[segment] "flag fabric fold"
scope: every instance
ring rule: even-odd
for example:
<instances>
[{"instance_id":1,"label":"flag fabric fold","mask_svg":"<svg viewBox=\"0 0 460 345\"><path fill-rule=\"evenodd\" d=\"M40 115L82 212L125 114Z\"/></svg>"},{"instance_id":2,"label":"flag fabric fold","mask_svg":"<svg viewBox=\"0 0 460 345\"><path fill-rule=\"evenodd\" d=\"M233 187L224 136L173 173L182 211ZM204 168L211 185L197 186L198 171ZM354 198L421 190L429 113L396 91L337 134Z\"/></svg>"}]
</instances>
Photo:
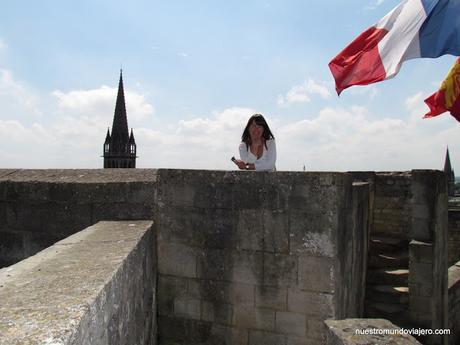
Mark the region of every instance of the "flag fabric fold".
<instances>
[{"instance_id":1,"label":"flag fabric fold","mask_svg":"<svg viewBox=\"0 0 460 345\"><path fill-rule=\"evenodd\" d=\"M448 111L454 117L460 122L460 58L458 58L450 70L444 81L442 83L440 89L425 100L425 103L429 106L430 110L423 118L427 118L436 116Z\"/></svg>"},{"instance_id":2,"label":"flag fabric fold","mask_svg":"<svg viewBox=\"0 0 460 345\"><path fill-rule=\"evenodd\" d=\"M394 77L399 71L403 62L410 59L425 57L435 58L445 54L460 55L460 0L403 0L399 5L374 25L361 34L328 64L336 83L336 90L338 94L348 87L355 85L366 85Z\"/></svg>"}]
</instances>

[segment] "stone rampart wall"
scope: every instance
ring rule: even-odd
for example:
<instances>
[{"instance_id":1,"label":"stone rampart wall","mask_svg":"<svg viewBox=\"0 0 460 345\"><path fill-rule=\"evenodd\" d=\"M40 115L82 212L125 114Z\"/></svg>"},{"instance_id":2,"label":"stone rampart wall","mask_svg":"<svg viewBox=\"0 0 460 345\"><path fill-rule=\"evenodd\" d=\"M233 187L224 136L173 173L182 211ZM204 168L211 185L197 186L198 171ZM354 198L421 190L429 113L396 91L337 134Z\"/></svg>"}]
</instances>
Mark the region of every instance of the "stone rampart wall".
<instances>
[{"instance_id":1,"label":"stone rampart wall","mask_svg":"<svg viewBox=\"0 0 460 345\"><path fill-rule=\"evenodd\" d=\"M452 333L449 338L449 344L452 345L460 343L460 328L459 324L460 320L460 261L453 265L449 268L448 277L448 282L449 316L449 328Z\"/></svg>"},{"instance_id":2,"label":"stone rampart wall","mask_svg":"<svg viewBox=\"0 0 460 345\"><path fill-rule=\"evenodd\" d=\"M368 185L352 187L350 175L335 173L310 173L202 172L170 170L161 170L159 174L155 218L158 235L159 280L158 284L159 344L278 344L321 344L325 331L323 320L336 317L357 316L363 295L364 273L361 252L366 241L368 206ZM346 242L342 236L349 234Z\"/></svg>"},{"instance_id":3,"label":"stone rampart wall","mask_svg":"<svg viewBox=\"0 0 460 345\"><path fill-rule=\"evenodd\" d=\"M448 243L448 265L450 266L454 264L460 260L460 208L449 208L448 215L448 230L449 234Z\"/></svg>"},{"instance_id":4,"label":"stone rampart wall","mask_svg":"<svg viewBox=\"0 0 460 345\"><path fill-rule=\"evenodd\" d=\"M153 219L155 181L157 172L153 170L134 169L130 170L118 169L99 170L0 170L0 239L0 268L13 264L51 245L56 242L101 220Z\"/></svg>"},{"instance_id":5,"label":"stone rampart wall","mask_svg":"<svg viewBox=\"0 0 460 345\"><path fill-rule=\"evenodd\" d=\"M121 221L117 222L101 222L61 241L33 256L16 264L0 270L0 345L60 344L73 345L120 344L156 345L156 299L155 294L156 266L155 239L151 221Z\"/></svg>"},{"instance_id":6,"label":"stone rampart wall","mask_svg":"<svg viewBox=\"0 0 460 345\"><path fill-rule=\"evenodd\" d=\"M410 202L411 196L411 185L410 172L381 172L375 173L374 188L374 207L372 232L389 235L401 238L409 238L409 231L411 224L411 206Z\"/></svg>"}]
</instances>

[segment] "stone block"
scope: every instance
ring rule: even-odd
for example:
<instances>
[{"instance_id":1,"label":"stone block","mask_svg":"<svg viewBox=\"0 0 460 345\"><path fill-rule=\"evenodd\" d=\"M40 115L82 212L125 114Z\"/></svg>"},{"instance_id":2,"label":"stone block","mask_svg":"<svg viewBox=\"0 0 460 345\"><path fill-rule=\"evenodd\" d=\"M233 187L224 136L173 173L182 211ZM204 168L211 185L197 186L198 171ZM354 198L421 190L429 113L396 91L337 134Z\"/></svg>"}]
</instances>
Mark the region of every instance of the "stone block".
<instances>
[{"instance_id":1,"label":"stone block","mask_svg":"<svg viewBox=\"0 0 460 345\"><path fill-rule=\"evenodd\" d=\"M215 209L211 210L207 210L202 220L201 229L203 236L205 248L233 248L237 247L236 229L235 224L236 212L225 209Z\"/></svg>"},{"instance_id":2,"label":"stone block","mask_svg":"<svg viewBox=\"0 0 460 345\"><path fill-rule=\"evenodd\" d=\"M319 343L317 342L304 337L292 336L288 336L287 339L287 345L315 345Z\"/></svg>"},{"instance_id":3,"label":"stone block","mask_svg":"<svg viewBox=\"0 0 460 345\"><path fill-rule=\"evenodd\" d=\"M234 187L234 183L224 183L220 180L212 179L214 178L209 179L205 178L199 186L195 186L195 194L194 198L193 203L195 207L205 208L232 209L235 201L234 198L235 196L233 192Z\"/></svg>"},{"instance_id":4,"label":"stone block","mask_svg":"<svg viewBox=\"0 0 460 345\"><path fill-rule=\"evenodd\" d=\"M211 249L205 248L198 253L197 274L198 278L209 280L230 281L232 280L232 272L234 264L233 251L229 249Z\"/></svg>"},{"instance_id":5,"label":"stone block","mask_svg":"<svg viewBox=\"0 0 460 345\"><path fill-rule=\"evenodd\" d=\"M196 187L186 183L183 181L175 181L171 179L166 182L160 182L159 187L157 193L157 201L159 204L163 204L171 206L180 206L193 207L195 200Z\"/></svg>"},{"instance_id":6,"label":"stone block","mask_svg":"<svg viewBox=\"0 0 460 345\"><path fill-rule=\"evenodd\" d=\"M306 334L306 326L307 326L305 314L289 312L277 311L276 314L276 332L290 335L305 336Z\"/></svg>"},{"instance_id":7,"label":"stone block","mask_svg":"<svg viewBox=\"0 0 460 345\"><path fill-rule=\"evenodd\" d=\"M233 324L235 327L248 329L257 329L264 330L273 331L275 327L275 311L270 309L262 308L255 308L252 306L237 306L239 305L233 307Z\"/></svg>"},{"instance_id":8,"label":"stone block","mask_svg":"<svg viewBox=\"0 0 460 345\"><path fill-rule=\"evenodd\" d=\"M297 256L277 253L273 254L265 253L264 256L264 285L271 286L278 286L282 287L295 286L297 285L297 275L298 271L297 262Z\"/></svg>"},{"instance_id":9,"label":"stone block","mask_svg":"<svg viewBox=\"0 0 460 345\"><path fill-rule=\"evenodd\" d=\"M431 264L414 262L410 262L409 271L409 281L410 283L421 284L426 284L431 285L433 281L433 265Z\"/></svg>"},{"instance_id":10,"label":"stone block","mask_svg":"<svg viewBox=\"0 0 460 345\"><path fill-rule=\"evenodd\" d=\"M309 319L307 321L307 338L310 339L316 339L320 341L326 337L326 332L327 330L323 320Z\"/></svg>"},{"instance_id":11,"label":"stone block","mask_svg":"<svg viewBox=\"0 0 460 345\"><path fill-rule=\"evenodd\" d=\"M431 211L431 207L429 207L429 205L425 204L412 204L412 211L413 217L421 219L424 219L428 220L432 218Z\"/></svg>"},{"instance_id":12,"label":"stone block","mask_svg":"<svg viewBox=\"0 0 460 345\"><path fill-rule=\"evenodd\" d=\"M155 219L158 239L159 242L180 243L195 246L202 246L204 242L203 235L201 230L205 211L197 208L171 206L169 207L163 207Z\"/></svg>"},{"instance_id":13,"label":"stone block","mask_svg":"<svg viewBox=\"0 0 460 345\"><path fill-rule=\"evenodd\" d=\"M233 310L234 309L233 305L225 303L211 302L203 301L201 307L202 314L201 316L202 320L207 321L214 322L220 324L232 325L233 316L234 315Z\"/></svg>"},{"instance_id":14,"label":"stone block","mask_svg":"<svg viewBox=\"0 0 460 345\"><path fill-rule=\"evenodd\" d=\"M254 284L260 284L263 279L263 271L264 267L263 260L263 254L258 252L252 252L235 251L232 256L233 262L232 277L231 281L236 282Z\"/></svg>"},{"instance_id":15,"label":"stone block","mask_svg":"<svg viewBox=\"0 0 460 345\"><path fill-rule=\"evenodd\" d=\"M312 291L332 293L334 292L335 275L333 261L331 258L325 257L319 257L299 256L299 288Z\"/></svg>"},{"instance_id":16,"label":"stone block","mask_svg":"<svg viewBox=\"0 0 460 345\"><path fill-rule=\"evenodd\" d=\"M418 283L413 283L409 282L409 290L411 295L418 296L423 296L427 297L432 296L433 292L433 285L428 282Z\"/></svg>"},{"instance_id":17,"label":"stone block","mask_svg":"<svg viewBox=\"0 0 460 345\"><path fill-rule=\"evenodd\" d=\"M17 264L10 269L9 274L2 277L0 293L2 304L0 327L0 343L12 344L28 342L39 344L49 343L50 335L64 343L90 344L90 339L96 339L102 343L142 343L149 336L155 308L154 286L155 278L155 244L150 222L104 222L95 225Z\"/></svg>"},{"instance_id":18,"label":"stone block","mask_svg":"<svg viewBox=\"0 0 460 345\"><path fill-rule=\"evenodd\" d=\"M103 204L99 203L92 204L91 214L93 223L94 222L105 220L126 220L149 219L154 219L154 214L153 205L146 204L142 203L137 204L132 202L118 203L112 203L108 202Z\"/></svg>"},{"instance_id":19,"label":"stone block","mask_svg":"<svg viewBox=\"0 0 460 345\"><path fill-rule=\"evenodd\" d=\"M23 237L24 241L24 258L34 255L40 251L52 245L65 237L61 235L61 236L49 233L31 232L25 232Z\"/></svg>"},{"instance_id":20,"label":"stone block","mask_svg":"<svg viewBox=\"0 0 460 345\"><path fill-rule=\"evenodd\" d=\"M398 334L396 331L400 329L388 320L380 319L346 319L342 320L326 320L324 323L326 324L325 339L325 343L333 345L352 344L361 344L384 345L390 344L419 345L421 344L411 336L406 334ZM394 330L394 334L376 334L376 330ZM356 334L357 330L365 334L361 334ZM369 334L364 333L368 332Z\"/></svg>"},{"instance_id":21,"label":"stone block","mask_svg":"<svg viewBox=\"0 0 460 345\"><path fill-rule=\"evenodd\" d=\"M304 291L293 288L288 288L288 298L287 300L288 306L286 310L306 314L309 318L324 319L334 317L334 299L332 294L325 293Z\"/></svg>"},{"instance_id":22,"label":"stone block","mask_svg":"<svg viewBox=\"0 0 460 345\"><path fill-rule=\"evenodd\" d=\"M430 221L425 219L419 218L412 218L412 221L410 235L415 239L421 241L431 241Z\"/></svg>"},{"instance_id":23,"label":"stone block","mask_svg":"<svg viewBox=\"0 0 460 345\"><path fill-rule=\"evenodd\" d=\"M243 209L238 211L237 240L237 248L257 251L261 251L263 249L264 239L264 233L263 222L264 216L262 210L248 209Z\"/></svg>"},{"instance_id":24,"label":"stone block","mask_svg":"<svg viewBox=\"0 0 460 345\"><path fill-rule=\"evenodd\" d=\"M186 296L181 297L176 297L174 300L174 313L176 316L199 320L201 317L201 301L196 299L192 299Z\"/></svg>"},{"instance_id":25,"label":"stone block","mask_svg":"<svg viewBox=\"0 0 460 345\"><path fill-rule=\"evenodd\" d=\"M8 227L22 231L48 233L58 236L66 237L83 229L94 223L91 214L91 205L80 205L63 203L59 204L52 203L34 204L12 202L8 204L6 211L6 223Z\"/></svg>"},{"instance_id":26,"label":"stone block","mask_svg":"<svg viewBox=\"0 0 460 345\"><path fill-rule=\"evenodd\" d=\"M222 345L248 345L248 331L244 329L241 329L224 326L217 324L212 324L211 337L209 344Z\"/></svg>"},{"instance_id":27,"label":"stone block","mask_svg":"<svg viewBox=\"0 0 460 345\"><path fill-rule=\"evenodd\" d=\"M255 308L252 306L238 306L238 305L234 307L233 312L233 321L232 323L235 327L240 328L255 328L256 324Z\"/></svg>"},{"instance_id":28,"label":"stone block","mask_svg":"<svg viewBox=\"0 0 460 345\"><path fill-rule=\"evenodd\" d=\"M235 184L233 190L233 207L238 210L245 209L260 209L263 204L266 203L265 195L262 180L260 184L256 182L259 178L264 179L261 175L257 176L256 173L250 173L252 182L250 180L241 183Z\"/></svg>"},{"instance_id":29,"label":"stone block","mask_svg":"<svg viewBox=\"0 0 460 345\"><path fill-rule=\"evenodd\" d=\"M285 335L269 332L264 331L250 330L249 333L249 341L248 345L286 345L287 343L287 339Z\"/></svg>"},{"instance_id":30,"label":"stone block","mask_svg":"<svg viewBox=\"0 0 460 345\"><path fill-rule=\"evenodd\" d=\"M197 276L197 262L195 250L191 247L179 244L158 243L158 269L160 273L179 276L182 277L189 277L193 278Z\"/></svg>"},{"instance_id":31,"label":"stone block","mask_svg":"<svg viewBox=\"0 0 460 345\"><path fill-rule=\"evenodd\" d=\"M290 230L290 252L300 254L320 256L328 256L332 257L334 254L334 246L332 238L332 232L335 228L337 223L337 214L331 210L323 209L315 213L309 212L303 212L291 211L289 218Z\"/></svg>"},{"instance_id":32,"label":"stone block","mask_svg":"<svg viewBox=\"0 0 460 345\"><path fill-rule=\"evenodd\" d=\"M412 240L409 244L409 251L410 259L411 263L426 263L431 264L434 258L433 247L432 243L423 242Z\"/></svg>"},{"instance_id":33,"label":"stone block","mask_svg":"<svg viewBox=\"0 0 460 345\"><path fill-rule=\"evenodd\" d=\"M267 252L282 253L289 254L289 213L282 211L264 211L263 214L263 221L264 235L263 242L264 246L263 250Z\"/></svg>"},{"instance_id":34,"label":"stone block","mask_svg":"<svg viewBox=\"0 0 460 345\"><path fill-rule=\"evenodd\" d=\"M254 305L254 286L249 284L237 283L232 283L228 281L218 281L206 279L190 279L188 282L188 290L187 295L210 302L220 304L225 303L245 305Z\"/></svg>"},{"instance_id":35,"label":"stone block","mask_svg":"<svg viewBox=\"0 0 460 345\"><path fill-rule=\"evenodd\" d=\"M269 331L274 331L275 329L275 311L271 309L261 308L255 308L255 328L257 329Z\"/></svg>"},{"instance_id":36,"label":"stone block","mask_svg":"<svg viewBox=\"0 0 460 345\"><path fill-rule=\"evenodd\" d=\"M5 264L8 263L8 265L15 263L25 258L24 239L24 233L12 231L13 230L4 229L5 231L0 232L0 239L1 237L0 246L0 258Z\"/></svg>"},{"instance_id":37,"label":"stone block","mask_svg":"<svg viewBox=\"0 0 460 345\"><path fill-rule=\"evenodd\" d=\"M205 343L210 339L213 325L209 322L182 318L163 316L158 317L158 331L160 342L160 344L167 343L165 344L184 343L190 344L201 343Z\"/></svg>"},{"instance_id":38,"label":"stone block","mask_svg":"<svg viewBox=\"0 0 460 345\"><path fill-rule=\"evenodd\" d=\"M410 297L409 309L411 313L413 313L431 315L432 311L432 306L431 297L415 296L410 296Z\"/></svg>"},{"instance_id":39,"label":"stone block","mask_svg":"<svg viewBox=\"0 0 460 345\"><path fill-rule=\"evenodd\" d=\"M255 303L256 307L262 307L275 309L280 310L286 310L287 296L287 289L285 288L264 286L256 286Z\"/></svg>"},{"instance_id":40,"label":"stone block","mask_svg":"<svg viewBox=\"0 0 460 345\"><path fill-rule=\"evenodd\" d=\"M254 305L255 297L255 286L250 284L238 283L230 283L229 298L229 302L233 304L244 305Z\"/></svg>"}]
</instances>

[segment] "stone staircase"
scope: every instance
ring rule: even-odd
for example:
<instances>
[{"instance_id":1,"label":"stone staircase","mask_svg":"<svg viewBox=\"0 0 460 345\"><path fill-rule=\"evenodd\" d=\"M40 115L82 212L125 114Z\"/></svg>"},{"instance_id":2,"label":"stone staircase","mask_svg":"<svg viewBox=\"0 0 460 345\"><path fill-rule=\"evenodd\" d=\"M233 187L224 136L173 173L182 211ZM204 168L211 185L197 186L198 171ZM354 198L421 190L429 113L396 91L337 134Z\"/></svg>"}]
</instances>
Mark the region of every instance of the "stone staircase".
<instances>
[{"instance_id":1,"label":"stone staircase","mask_svg":"<svg viewBox=\"0 0 460 345\"><path fill-rule=\"evenodd\" d=\"M409 257L408 240L396 238L385 235L373 234L371 238L369 246L369 256L367 276L367 281L365 305L365 317L372 318L383 318L388 320L401 327L408 326L409 314L408 316L409 296L408 280L409 270Z\"/></svg>"}]
</instances>

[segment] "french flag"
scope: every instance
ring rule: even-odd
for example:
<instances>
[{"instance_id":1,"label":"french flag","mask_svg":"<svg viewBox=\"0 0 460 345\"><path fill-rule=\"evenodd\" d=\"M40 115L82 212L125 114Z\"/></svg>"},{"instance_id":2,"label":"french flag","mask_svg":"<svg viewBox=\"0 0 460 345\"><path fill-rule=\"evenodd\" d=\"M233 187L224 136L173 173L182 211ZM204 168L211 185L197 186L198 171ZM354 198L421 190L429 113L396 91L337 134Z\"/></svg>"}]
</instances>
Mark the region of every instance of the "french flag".
<instances>
[{"instance_id":1,"label":"french flag","mask_svg":"<svg viewBox=\"0 0 460 345\"><path fill-rule=\"evenodd\" d=\"M361 34L328 64L336 83L336 90L339 95L345 89L353 85L366 85L394 77L398 72L403 62L410 59L427 57L435 58L445 54L460 55L460 0L404 0L375 25Z\"/></svg>"}]
</instances>

